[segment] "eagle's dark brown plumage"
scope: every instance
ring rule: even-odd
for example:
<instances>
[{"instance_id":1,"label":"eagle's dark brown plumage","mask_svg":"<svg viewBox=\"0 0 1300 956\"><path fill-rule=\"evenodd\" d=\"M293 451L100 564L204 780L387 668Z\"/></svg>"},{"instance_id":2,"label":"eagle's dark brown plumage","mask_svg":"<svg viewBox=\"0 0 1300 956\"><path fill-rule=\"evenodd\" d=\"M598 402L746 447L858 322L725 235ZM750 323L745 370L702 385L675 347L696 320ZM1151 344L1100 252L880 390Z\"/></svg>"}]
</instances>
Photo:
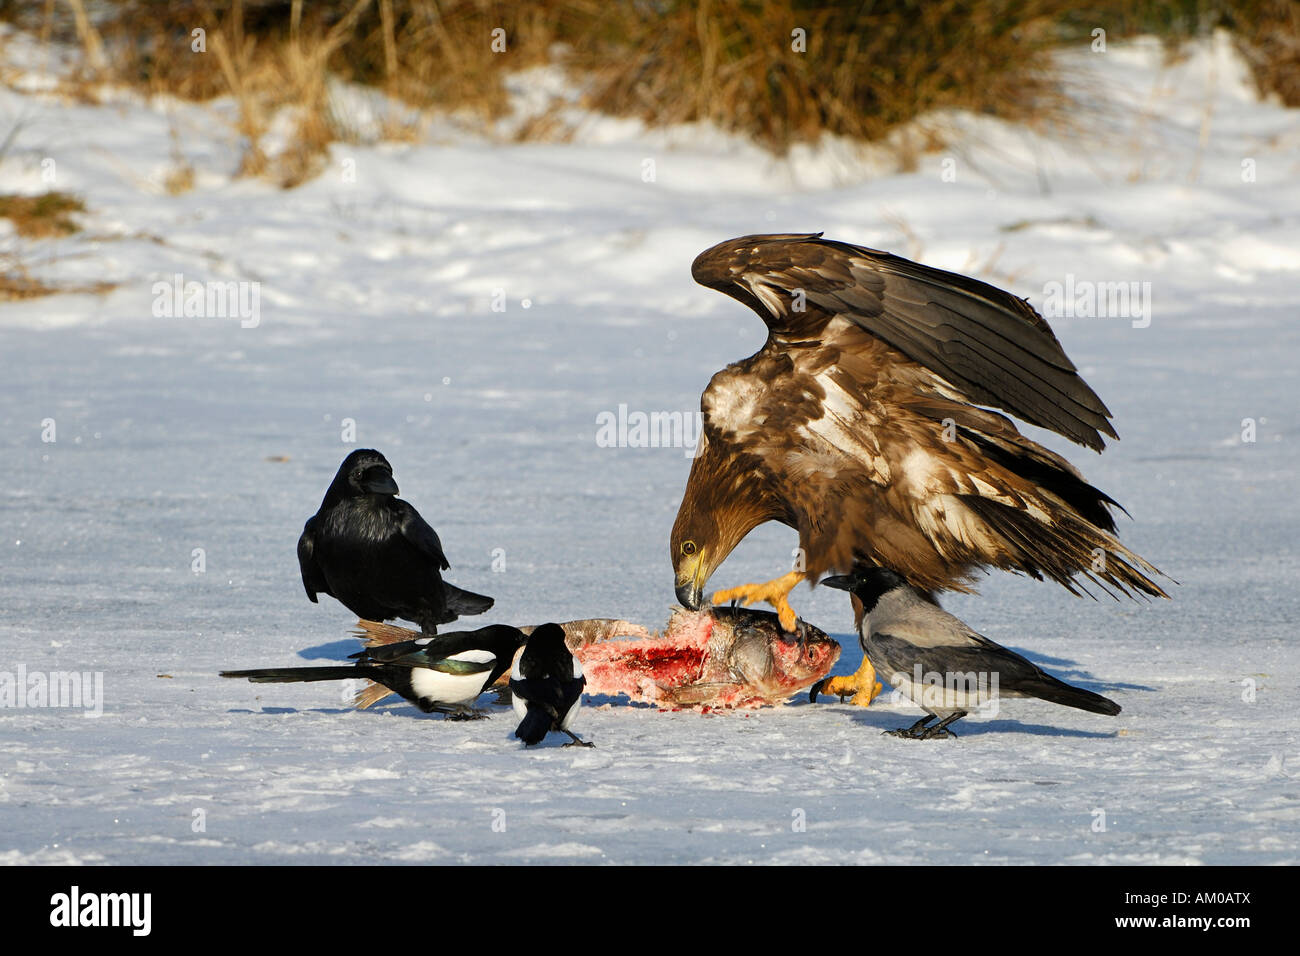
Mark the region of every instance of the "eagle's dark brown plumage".
<instances>
[{"instance_id":1,"label":"eagle's dark brown plumage","mask_svg":"<svg viewBox=\"0 0 1300 956\"><path fill-rule=\"evenodd\" d=\"M680 601L697 608L709 577L748 532L765 521L776 520L798 530L804 562L774 590L750 592L783 607L783 621L794 622L784 596L800 578L814 582L826 571L849 573L856 562L888 567L921 588L967 590L977 569L994 567L1050 578L1077 594L1087 581L1127 594L1166 595L1150 577L1160 572L1118 542L1109 508L1116 502L1086 482L1068 461L1026 437L996 408L1099 451L1113 431L1109 410L1078 374L1047 323L1026 301L977 280L918 264L887 253L824 239L817 235L748 235L702 252L691 268L695 279L750 306L768 326L768 340L758 353L715 374L702 397L703 433L670 540Z\"/></svg>"}]
</instances>

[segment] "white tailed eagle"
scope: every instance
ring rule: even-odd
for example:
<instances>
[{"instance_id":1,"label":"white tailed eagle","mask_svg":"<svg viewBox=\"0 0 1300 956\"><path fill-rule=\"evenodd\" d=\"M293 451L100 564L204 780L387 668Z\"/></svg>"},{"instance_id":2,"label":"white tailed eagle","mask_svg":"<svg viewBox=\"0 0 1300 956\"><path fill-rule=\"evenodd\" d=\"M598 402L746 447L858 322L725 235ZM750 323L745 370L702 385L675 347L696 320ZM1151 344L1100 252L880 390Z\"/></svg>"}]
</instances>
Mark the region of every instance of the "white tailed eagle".
<instances>
[{"instance_id":1,"label":"white tailed eagle","mask_svg":"<svg viewBox=\"0 0 1300 956\"><path fill-rule=\"evenodd\" d=\"M685 607L699 608L711 574L754 527L771 520L797 530L803 563L774 581L715 592L713 602L766 600L777 609L787 630L796 624L787 595L800 580L815 582L826 572L850 574L856 564L886 567L921 589L970 591L975 572L988 566L1054 580L1077 595L1088 582L1129 595L1168 596L1150 577L1161 573L1116 539L1111 498L1089 484L1067 460L1026 437L996 408L1100 452L1106 435L1116 439L1109 410L1079 375L1046 322L1026 301L978 280L915 263L887 253L805 234L752 235L724 242L702 253L691 266L694 279L751 307L769 328L761 351L716 373L702 395L703 431L670 539L677 597ZM857 686L870 697L874 682L865 663Z\"/></svg>"}]
</instances>

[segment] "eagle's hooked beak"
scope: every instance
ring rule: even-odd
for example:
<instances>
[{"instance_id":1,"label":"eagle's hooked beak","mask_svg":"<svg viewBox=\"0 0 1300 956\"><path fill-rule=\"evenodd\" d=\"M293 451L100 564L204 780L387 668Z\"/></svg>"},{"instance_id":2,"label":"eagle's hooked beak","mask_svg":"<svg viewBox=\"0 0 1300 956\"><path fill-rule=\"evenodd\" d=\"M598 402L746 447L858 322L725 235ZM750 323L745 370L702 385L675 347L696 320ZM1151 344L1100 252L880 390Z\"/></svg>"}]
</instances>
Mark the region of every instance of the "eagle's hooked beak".
<instances>
[{"instance_id":1,"label":"eagle's hooked beak","mask_svg":"<svg viewBox=\"0 0 1300 956\"><path fill-rule=\"evenodd\" d=\"M675 592L678 602L684 607L690 610L698 610L701 604L702 594L702 588L693 581L676 586Z\"/></svg>"},{"instance_id":2,"label":"eagle's hooked beak","mask_svg":"<svg viewBox=\"0 0 1300 956\"><path fill-rule=\"evenodd\" d=\"M698 553L682 559L677 571L677 581L675 591L678 602L684 607L690 610L699 610L703 602L704 587L710 575Z\"/></svg>"}]
</instances>

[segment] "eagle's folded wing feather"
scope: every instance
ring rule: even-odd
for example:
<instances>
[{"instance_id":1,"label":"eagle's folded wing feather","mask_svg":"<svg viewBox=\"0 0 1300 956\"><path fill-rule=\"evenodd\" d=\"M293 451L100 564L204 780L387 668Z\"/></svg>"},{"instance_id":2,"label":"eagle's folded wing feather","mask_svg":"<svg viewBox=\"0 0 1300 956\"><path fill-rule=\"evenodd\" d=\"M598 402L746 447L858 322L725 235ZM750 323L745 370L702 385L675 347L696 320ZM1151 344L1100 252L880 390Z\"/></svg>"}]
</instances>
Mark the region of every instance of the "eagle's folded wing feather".
<instances>
[{"instance_id":1,"label":"eagle's folded wing feather","mask_svg":"<svg viewBox=\"0 0 1300 956\"><path fill-rule=\"evenodd\" d=\"M1078 443L1099 450L1104 447L1102 433L1116 438L1107 407L1079 375L1047 324L1025 300L974 279L915 263L888 253L811 236L746 237L711 248L697 259L692 270L698 281L750 305L763 319L775 337L792 341L817 336L831 317L839 316L858 325L941 377L968 401L1002 409L1026 421L1050 429Z\"/></svg>"}]
</instances>

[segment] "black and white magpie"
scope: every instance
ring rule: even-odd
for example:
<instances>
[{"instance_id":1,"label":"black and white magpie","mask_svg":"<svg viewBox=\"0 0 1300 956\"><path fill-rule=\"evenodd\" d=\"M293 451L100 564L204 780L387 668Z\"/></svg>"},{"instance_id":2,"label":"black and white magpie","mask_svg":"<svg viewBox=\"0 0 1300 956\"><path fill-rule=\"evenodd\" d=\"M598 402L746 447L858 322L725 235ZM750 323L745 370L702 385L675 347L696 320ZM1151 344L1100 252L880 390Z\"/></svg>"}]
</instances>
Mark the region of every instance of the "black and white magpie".
<instances>
[{"instance_id":1,"label":"black and white magpie","mask_svg":"<svg viewBox=\"0 0 1300 956\"><path fill-rule=\"evenodd\" d=\"M861 646L877 673L925 710L927 715L910 727L886 733L915 740L954 736L947 727L979 706L1004 697L1031 697L1113 717L1122 709L1110 699L1059 681L1022 656L978 634L892 570L878 567L857 567L852 574L824 579L821 584L851 592L863 605L859 629Z\"/></svg>"},{"instance_id":2,"label":"black and white magpie","mask_svg":"<svg viewBox=\"0 0 1300 956\"><path fill-rule=\"evenodd\" d=\"M441 572L450 568L436 532L409 503L396 497L399 491L389 461L375 449L359 449L347 455L323 498L318 512L306 522L297 549L303 585L310 600L316 604L318 593L332 595L361 619L379 621L400 618L416 622L425 634L435 634L438 625L454 621L461 615L479 615L492 607L494 599L460 589L442 580Z\"/></svg>"},{"instance_id":3,"label":"black and white magpie","mask_svg":"<svg viewBox=\"0 0 1300 956\"><path fill-rule=\"evenodd\" d=\"M565 632L558 624L548 623L537 627L529 637L522 653L514 665L509 683L513 707L520 721L514 735L529 746L539 743L553 729L566 734L572 739L566 746L580 745L590 747L595 745L583 741L572 732L570 725L579 709L586 681L579 661L570 651L565 640Z\"/></svg>"},{"instance_id":4,"label":"black and white magpie","mask_svg":"<svg viewBox=\"0 0 1300 956\"><path fill-rule=\"evenodd\" d=\"M289 683L363 678L379 683L417 706L424 712L445 714L456 720L486 716L471 709L473 701L511 667L514 655L527 638L521 630L505 625L493 625L475 630L427 636L409 641L370 646L350 657L357 659L355 664L308 667L274 668L220 672L222 677L245 678L257 683Z\"/></svg>"}]
</instances>

